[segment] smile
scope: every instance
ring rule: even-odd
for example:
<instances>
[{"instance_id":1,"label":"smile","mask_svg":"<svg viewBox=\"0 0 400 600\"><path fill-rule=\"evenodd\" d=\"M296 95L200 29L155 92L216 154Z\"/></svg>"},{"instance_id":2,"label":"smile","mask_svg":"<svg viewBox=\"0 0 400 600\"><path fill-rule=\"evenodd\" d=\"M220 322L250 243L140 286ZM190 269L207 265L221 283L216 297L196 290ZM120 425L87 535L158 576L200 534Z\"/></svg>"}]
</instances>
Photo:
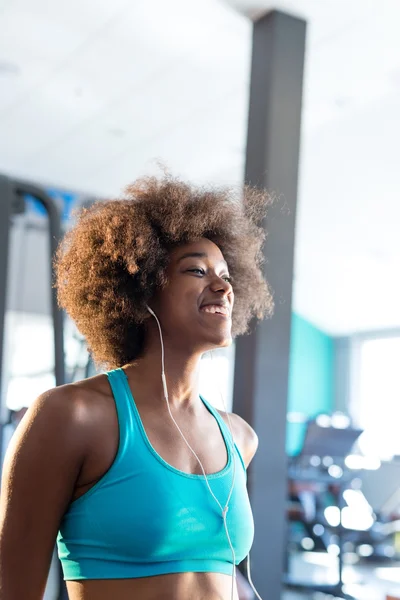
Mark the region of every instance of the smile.
<instances>
[{"instance_id":1,"label":"smile","mask_svg":"<svg viewBox=\"0 0 400 600\"><path fill-rule=\"evenodd\" d=\"M212 314L225 317L230 317L230 311L228 307L215 304L216 305L208 305L201 307L200 311L210 314Z\"/></svg>"}]
</instances>

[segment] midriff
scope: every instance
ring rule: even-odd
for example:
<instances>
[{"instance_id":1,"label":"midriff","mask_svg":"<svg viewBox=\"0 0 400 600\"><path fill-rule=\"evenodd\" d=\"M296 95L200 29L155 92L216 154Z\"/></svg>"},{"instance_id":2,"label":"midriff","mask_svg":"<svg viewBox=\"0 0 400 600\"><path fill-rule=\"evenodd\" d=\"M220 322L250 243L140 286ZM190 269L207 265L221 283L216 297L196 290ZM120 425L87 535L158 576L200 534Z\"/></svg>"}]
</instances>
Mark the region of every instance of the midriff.
<instances>
[{"instance_id":1,"label":"midriff","mask_svg":"<svg viewBox=\"0 0 400 600\"><path fill-rule=\"evenodd\" d=\"M220 573L174 573L143 578L131 579L103 580L68 581L67 586L70 600L231 600L231 577ZM234 587L234 599L238 600L237 590L235 582Z\"/></svg>"}]
</instances>

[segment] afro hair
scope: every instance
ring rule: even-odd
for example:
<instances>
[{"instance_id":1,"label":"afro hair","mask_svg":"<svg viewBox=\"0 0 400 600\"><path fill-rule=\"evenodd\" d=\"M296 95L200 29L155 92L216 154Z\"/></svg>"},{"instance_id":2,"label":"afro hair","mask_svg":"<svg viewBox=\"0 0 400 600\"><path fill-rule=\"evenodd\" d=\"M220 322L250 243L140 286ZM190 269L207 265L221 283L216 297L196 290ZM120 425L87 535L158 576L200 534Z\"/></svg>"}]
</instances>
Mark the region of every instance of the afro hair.
<instances>
[{"instance_id":1,"label":"afro hair","mask_svg":"<svg viewBox=\"0 0 400 600\"><path fill-rule=\"evenodd\" d=\"M267 193L248 187L238 190L227 188L197 187L166 175L161 178L152 177L142 178L127 188L123 199L97 202L79 213L75 224L67 233L59 246L55 261L57 290L60 306L66 310L86 339L91 353L96 363L112 368L122 367L140 357L144 348L146 305L158 289L165 285L169 254L173 248L203 238L213 241L220 249L229 266L235 297L235 303L232 318L232 336L246 333L253 317L260 319L271 314L273 307L272 295L262 273L264 231L261 224L271 200Z\"/></svg>"}]
</instances>

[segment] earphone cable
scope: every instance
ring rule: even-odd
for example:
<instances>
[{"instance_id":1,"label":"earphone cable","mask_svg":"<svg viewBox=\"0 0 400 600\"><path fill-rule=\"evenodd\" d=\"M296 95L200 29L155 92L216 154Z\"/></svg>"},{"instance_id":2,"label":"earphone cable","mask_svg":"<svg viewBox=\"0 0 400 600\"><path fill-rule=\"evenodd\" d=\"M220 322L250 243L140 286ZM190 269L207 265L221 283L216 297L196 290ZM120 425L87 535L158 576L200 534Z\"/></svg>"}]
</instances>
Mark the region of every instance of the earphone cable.
<instances>
[{"instance_id":1,"label":"earphone cable","mask_svg":"<svg viewBox=\"0 0 400 600\"><path fill-rule=\"evenodd\" d=\"M201 461L197 454L190 445L181 429L173 416L170 408L168 391L165 373L165 356L163 339L161 327L159 320L155 313L148 307L149 311L154 317L158 326L161 344L161 355L162 371L161 376L164 395L170 417L174 423L186 445L196 459L201 469L206 484L211 495L221 510L226 536L232 555L232 575L231 600L234 600L234 583L236 575L236 557L234 548L230 536L226 520L229 507L229 502L233 492L236 476L236 463L234 449L233 434L231 426L231 422L228 414L228 420L232 443L233 469L233 474L232 483L224 509L218 499L213 492L208 480L205 470Z\"/></svg>"},{"instance_id":2,"label":"earphone cable","mask_svg":"<svg viewBox=\"0 0 400 600\"><path fill-rule=\"evenodd\" d=\"M262 600L255 587L252 580L251 573L250 556L250 552L247 557L246 564L246 568L247 578L250 585L255 595L258 600Z\"/></svg>"}]
</instances>

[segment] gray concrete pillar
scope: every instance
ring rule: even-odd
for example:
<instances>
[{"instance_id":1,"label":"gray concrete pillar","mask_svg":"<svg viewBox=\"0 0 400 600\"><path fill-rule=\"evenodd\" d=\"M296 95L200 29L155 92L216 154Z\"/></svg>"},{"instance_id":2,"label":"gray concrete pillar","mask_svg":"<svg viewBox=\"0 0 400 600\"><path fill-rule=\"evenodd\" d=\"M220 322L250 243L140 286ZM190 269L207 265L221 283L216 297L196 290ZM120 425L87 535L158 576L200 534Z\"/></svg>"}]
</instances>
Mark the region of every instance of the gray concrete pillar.
<instances>
[{"instance_id":1,"label":"gray concrete pillar","mask_svg":"<svg viewBox=\"0 0 400 600\"><path fill-rule=\"evenodd\" d=\"M285 446L293 271L293 267L303 76L306 25L304 21L273 10L254 23L248 134L245 177L246 183L266 188L282 197L269 211L266 224L268 236L264 251L266 256L265 273L274 293L275 311L273 318L258 324L251 335L237 339L233 409L250 422L259 436L259 449L249 471L249 485L256 529L255 539L252 553L252 572L253 580L263 600L277 600L281 598L286 531L285 514L287 480Z\"/></svg>"}]
</instances>

